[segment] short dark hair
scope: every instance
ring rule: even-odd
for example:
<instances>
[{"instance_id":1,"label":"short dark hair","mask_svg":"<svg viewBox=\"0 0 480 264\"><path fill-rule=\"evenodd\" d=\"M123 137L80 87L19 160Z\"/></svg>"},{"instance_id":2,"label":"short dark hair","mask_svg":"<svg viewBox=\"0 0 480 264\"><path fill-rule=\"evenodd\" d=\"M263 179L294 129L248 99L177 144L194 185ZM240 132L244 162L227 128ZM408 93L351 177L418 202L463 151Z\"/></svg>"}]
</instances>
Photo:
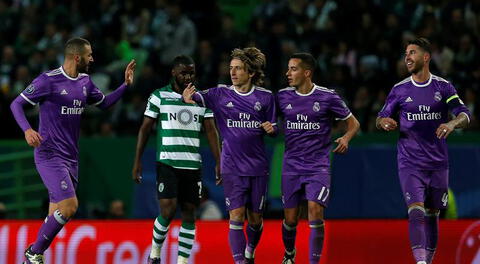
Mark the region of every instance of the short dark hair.
<instances>
[{"instance_id":1,"label":"short dark hair","mask_svg":"<svg viewBox=\"0 0 480 264\"><path fill-rule=\"evenodd\" d=\"M193 59L189 56L185 55L180 55L175 57L172 63L172 68L174 68L179 65L181 64L186 65L190 65L195 64Z\"/></svg>"},{"instance_id":2,"label":"short dark hair","mask_svg":"<svg viewBox=\"0 0 480 264\"><path fill-rule=\"evenodd\" d=\"M317 63L315 59L311 54L307 53L295 53L289 57L291 58L289 59L300 59L301 61L301 66L305 69L312 71L312 73L314 72L316 67Z\"/></svg>"},{"instance_id":3,"label":"short dark hair","mask_svg":"<svg viewBox=\"0 0 480 264\"><path fill-rule=\"evenodd\" d=\"M66 55L70 54L71 55L77 54L81 54L84 52L85 48L86 45L90 46L90 42L87 40L83 38L77 37L75 37L70 39L66 42L65 47L64 54Z\"/></svg>"},{"instance_id":4,"label":"short dark hair","mask_svg":"<svg viewBox=\"0 0 480 264\"><path fill-rule=\"evenodd\" d=\"M416 45L426 52L429 52L427 53L431 54L431 44L429 40L425 38L421 37L413 40L408 41L407 47L409 45Z\"/></svg>"}]
</instances>

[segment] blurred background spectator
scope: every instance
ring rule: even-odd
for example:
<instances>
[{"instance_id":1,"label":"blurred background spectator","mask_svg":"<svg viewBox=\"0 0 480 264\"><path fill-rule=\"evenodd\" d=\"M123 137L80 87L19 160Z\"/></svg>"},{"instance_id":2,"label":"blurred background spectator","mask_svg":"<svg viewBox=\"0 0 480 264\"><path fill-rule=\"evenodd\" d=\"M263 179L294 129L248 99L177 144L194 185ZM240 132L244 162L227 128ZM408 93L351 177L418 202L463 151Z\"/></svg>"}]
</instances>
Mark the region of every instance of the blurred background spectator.
<instances>
[{"instance_id":1,"label":"blurred background spectator","mask_svg":"<svg viewBox=\"0 0 480 264\"><path fill-rule=\"evenodd\" d=\"M317 84L335 89L342 95L360 120L363 132L374 131L373 121L391 87L408 75L403 62L404 47L407 41L417 36L429 37L433 46L431 68L433 72L452 82L467 105L473 113L471 130L479 130L480 48L480 0L447 1L402 0L388 1L366 0L353 1L341 0L266 0L235 1L151 0L144 1L120 0L81 1L52 0L28 1L0 0L0 121L15 129L1 130L0 138L19 138L23 136L13 121L8 109L9 102L41 72L58 67L62 60L63 45L72 35L88 38L93 46L95 62L90 74L99 88L107 92L123 79L122 69L128 60L135 57L138 62L135 86L129 90L122 103L103 114L90 110L86 112L82 130L83 136L134 136L142 119L146 100L151 91L164 85L169 81L170 62L175 55L184 54L193 56L197 64L198 87L202 89L230 82L228 73L229 53L233 48L255 45L267 55L266 88L276 91L286 86L285 72L288 58L294 52L311 52L318 60L318 70L314 80ZM37 112L33 109L28 111L29 117L36 118Z\"/></svg>"}]
</instances>

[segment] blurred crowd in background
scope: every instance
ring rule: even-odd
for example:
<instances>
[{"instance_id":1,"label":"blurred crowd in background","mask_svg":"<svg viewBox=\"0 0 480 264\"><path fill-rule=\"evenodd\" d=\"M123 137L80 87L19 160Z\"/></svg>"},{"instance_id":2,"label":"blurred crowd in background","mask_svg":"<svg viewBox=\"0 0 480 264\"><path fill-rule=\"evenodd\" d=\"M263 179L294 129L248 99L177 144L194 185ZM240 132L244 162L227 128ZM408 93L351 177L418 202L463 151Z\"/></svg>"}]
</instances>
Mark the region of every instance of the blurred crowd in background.
<instances>
[{"instance_id":1,"label":"blurred crowd in background","mask_svg":"<svg viewBox=\"0 0 480 264\"><path fill-rule=\"evenodd\" d=\"M91 77L98 87L106 93L118 87L123 80L123 71L128 61L134 57L137 61L136 81L120 102L109 111L101 112L93 108L88 109L82 122L82 135L111 137L136 135L141 123L147 99L152 91L165 85L170 81L170 63L175 56L182 54L191 55L196 62L198 88L203 89L220 84L229 84L229 56L232 49L239 47L256 46L267 55L266 88L275 91L287 86L285 75L289 56L296 52L310 52L319 60L314 83L336 90L346 101L361 123L363 132L375 131L375 118L392 86L408 76L403 60L405 44L411 39L420 36L430 38L433 47L431 71L453 83L465 103L473 114L470 130L479 130L480 50L480 1L414 0L381 1L377 0L218 0L186 1L152 0L137 1L131 0L0 0L0 117L1 121L0 138L23 138L9 111L9 103L39 74L50 69L58 68L63 62L63 44L74 35L84 37L92 43L94 62L91 68ZM35 126L37 111L33 108L26 112ZM248 4L251 8L240 8Z\"/></svg>"}]
</instances>

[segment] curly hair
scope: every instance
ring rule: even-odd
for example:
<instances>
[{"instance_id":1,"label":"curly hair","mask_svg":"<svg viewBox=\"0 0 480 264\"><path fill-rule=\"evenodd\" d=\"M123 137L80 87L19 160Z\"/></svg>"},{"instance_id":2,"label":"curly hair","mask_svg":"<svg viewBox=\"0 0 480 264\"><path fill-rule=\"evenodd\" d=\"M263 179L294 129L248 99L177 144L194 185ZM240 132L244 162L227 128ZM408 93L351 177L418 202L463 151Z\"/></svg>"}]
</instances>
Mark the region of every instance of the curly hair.
<instances>
[{"instance_id":1,"label":"curly hair","mask_svg":"<svg viewBox=\"0 0 480 264\"><path fill-rule=\"evenodd\" d=\"M231 59L240 59L245 65L247 73L253 73L252 82L255 85L260 86L264 84L264 76L265 78L264 70L266 63L266 58L264 54L257 48L253 47L246 47L248 48L239 49L237 48L232 51L231 55Z\"/></svg>"}]
</instances>

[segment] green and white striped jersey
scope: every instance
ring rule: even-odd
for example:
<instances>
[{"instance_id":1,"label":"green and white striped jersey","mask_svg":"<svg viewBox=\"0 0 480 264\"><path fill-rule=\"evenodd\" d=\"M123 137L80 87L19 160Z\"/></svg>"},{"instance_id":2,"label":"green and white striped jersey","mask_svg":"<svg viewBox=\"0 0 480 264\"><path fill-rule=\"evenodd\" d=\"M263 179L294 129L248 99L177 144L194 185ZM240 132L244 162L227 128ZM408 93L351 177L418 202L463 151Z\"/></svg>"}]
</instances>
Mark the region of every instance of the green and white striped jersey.
<instances>
[{"instance_id":1,"label":"green and white striped jersey","mask_svg":"<svg viewBox=\"0 0 480 264\"><path fill-rule=\"evenodd\" d=\"M196 104L188 104L182 101L182 95L172 90L171 84L156 90L150 95L144 115L153 118L157 119L157 161L179 169L201 169L201 157L199 153L200 141L199 136L204 118L213 118L213 112L205 107L201 107Z\"/></svg>"}]
</instances>

